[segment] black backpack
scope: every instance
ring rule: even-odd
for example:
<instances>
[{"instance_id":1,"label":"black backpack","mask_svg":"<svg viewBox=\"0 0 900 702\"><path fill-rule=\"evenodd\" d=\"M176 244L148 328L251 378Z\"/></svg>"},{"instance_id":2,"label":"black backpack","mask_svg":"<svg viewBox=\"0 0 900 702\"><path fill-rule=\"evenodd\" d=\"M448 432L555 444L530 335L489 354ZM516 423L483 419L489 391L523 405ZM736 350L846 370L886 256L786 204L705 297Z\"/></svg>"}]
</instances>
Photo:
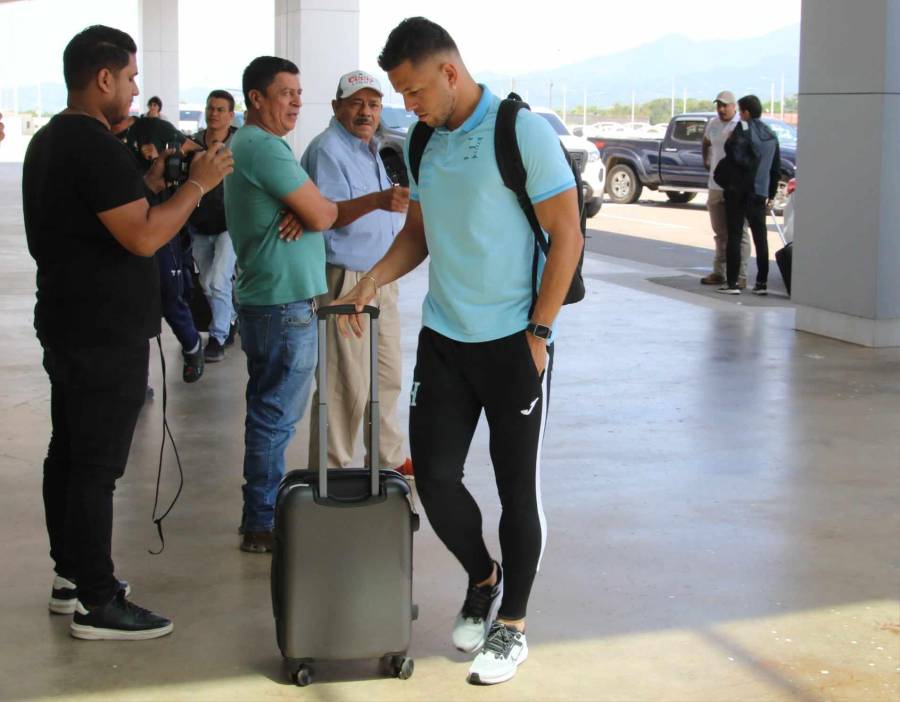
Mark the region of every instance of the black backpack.
<instances>
[{"instance_id":1,"label":"black backpack","mask_svg":"<svg viewBox=\"0 0 900 702\"><path fill-rule=\"evenodd\" d=\"M537 295L538 254L548 255L550 245L541 228L526 189L527 174L521 156L516 137L515 126L518 111L530 107L515 93L511 93L501 102L496 120L494 137L496 162L505 186L514 192L534 234L535 245L532 270L532 311ZM434 129L423 122L417 122L410 137L409 156L411 175L414 181L418 184L421 159ZM561 148L574 176L577 192L581 232L584 239L586 230L586 215L584 205L584 195L580 171L561 142ZM571 304L581 301L585 295L585 287L582 275L584 245L582 241L582 252L569 289L563 304Z\"/></svg>"}]
</instances>

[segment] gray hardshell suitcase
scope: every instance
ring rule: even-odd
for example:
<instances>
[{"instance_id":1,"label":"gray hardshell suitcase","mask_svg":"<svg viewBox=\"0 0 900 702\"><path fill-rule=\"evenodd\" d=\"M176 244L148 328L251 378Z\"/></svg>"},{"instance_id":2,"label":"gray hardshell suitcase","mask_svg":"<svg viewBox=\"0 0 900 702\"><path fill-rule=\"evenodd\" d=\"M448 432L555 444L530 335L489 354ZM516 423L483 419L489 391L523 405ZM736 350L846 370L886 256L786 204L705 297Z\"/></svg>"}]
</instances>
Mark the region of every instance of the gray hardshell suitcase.
<instances>
[{"instance_id":1,"label":"gray hardshell suitcase","mask_svg":"<svg viewBox=\"0 0 900 702\"><path fill-rule=\"evenodd\" d=\"M378 308L365 307L370 319L371 361L370 409L365 429L370 433L369 467L365 469L327 469L327 395L326 322L329 315L354 312L353 306L329 306L318 310L318 360L319 470L295 470L286 474L280 486L276 502L271 585L278 646L290 667L291 680L302 687L312 681L311 663L317 660L340 660L380 658L388 672L405 680L412 675L414 664L406 655L417 610L412 601L412 536L420 520L413 510L408 483L394 470L377 470L379 414L377 352Z\"/></svg>"}]
</instances>

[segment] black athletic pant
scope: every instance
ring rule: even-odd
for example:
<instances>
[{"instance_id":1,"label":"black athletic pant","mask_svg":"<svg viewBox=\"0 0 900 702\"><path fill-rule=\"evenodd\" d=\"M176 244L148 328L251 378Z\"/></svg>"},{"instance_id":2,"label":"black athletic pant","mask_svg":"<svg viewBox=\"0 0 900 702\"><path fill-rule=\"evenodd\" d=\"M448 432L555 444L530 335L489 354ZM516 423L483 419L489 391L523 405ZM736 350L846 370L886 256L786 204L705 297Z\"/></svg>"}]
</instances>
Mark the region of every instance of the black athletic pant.
<instances>
[{"instance_id":1,"label":"black athletic pant","mask_svg":"<svg viewBox=\"0 0 900 702\"><path fill-rule=\"evenodd\" d=\"M545 374L538 376L524 331L486 343L465 343L454 341L424 327L420 333L410 406L410 444L418 492L430 523L439 537L460 562L473 583L489 578L493 565L482 535L482 518L478 506L463 483L464 464L481 412L485 412L490 432L490 452L502 508L499 531L504 577L504 594L499 614L506 619L525 618L529 595L546 541L546 527L540 492L540 449L547 415L553 347Z\"/></svg>"},{"instance_id":2,"label":"black athletic pant","mask_svg":"<svg viewBox=\"0 0 900 702\"><path fill-rule=\"evenodd\" d=\"M726 253L726 261L727 281L729 285L736 285L739 275L741 256L741 244L744 220L748 222L753 238L757 267L757 284L767 284L769 261L766 219L766 199L753 193L742 194L726 190L725 199L728 234Z\"/></svg>"},{"instance_id":3,"label":"black athletic pant","mask_svg":"<svg viewBox=\"0 0 900 702\"><path fill-rule=\"evenodd\" d=\"M50 378L52 435L44 465L43 496L52 557L57 574L77 581L80 602L89 606L104 604L114 596L117 588L111 556L113 512L113 493L116 481L124 472L137 419L145 398L150 345L145 343L135 346L80 348L57 347L44 349L43 364Z\"/></svg>"}]
</instances>

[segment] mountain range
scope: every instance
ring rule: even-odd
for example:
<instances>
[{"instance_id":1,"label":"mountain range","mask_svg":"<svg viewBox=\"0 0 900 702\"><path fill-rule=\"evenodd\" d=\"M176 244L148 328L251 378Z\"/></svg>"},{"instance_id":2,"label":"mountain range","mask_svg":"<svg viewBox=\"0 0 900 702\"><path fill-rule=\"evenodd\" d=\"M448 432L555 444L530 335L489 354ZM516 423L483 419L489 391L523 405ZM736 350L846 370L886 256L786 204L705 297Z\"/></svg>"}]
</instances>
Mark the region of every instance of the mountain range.
<instances>
[{"instance_id":1,"label":"mountain range","mask_svg":"<svg viewBox=\"0 0 900 702\"><path fill-rule=\"evenodd\" d=\"M686 88L688 98L713 98L721 90L732 90L737 96L755 92L765 104L770 99L771 85L775 85L775 99L780 100L782 75L786 95L795 95L798 89L800 37L800 24L794 24L758 37L734 40L694 40L681 35L670 35L626 51L598 56L576 63L524 74L514 77L488 72L476 73L476 79L488 85L495 94L506 94L511 88L534 104L559 108L563 107L563 91L567 91L567 105L570 110L583 104L585 89L589 106L606 107L616 103L631 104L633 91L638 104L657 98L670 98L674 87L676 101L681 102Z\"/></svg>"},{"instance_id":2,"label":"mountain range","mask_svg":"<svg viewBox=\"0 0 900 702\"><path fill-rule=\"evenodd\" d=\"M767 104L774 84L776 100L780 99L782 75L786 95L794 95L798 90L800 25L794 24L759 37L735 40L693 40L681 35L670 35L626 51L598 56L580 62L511 77L490 72L477 72L475 78L488 85L494 93L504 95L513 89L533 104L562 108L564 89L569 110L582 106L586 90L588 106L606 107L616 103L631 104L633 91L638 104L657 98L669 98L674 90L676 101L682 100L685 89L689 98L713 98L720 90L729 89L739 95L754 92ZM65 108L66 92L63 84L43 84L41 88L40 104L45 112L53 113ZM19 105L23 111L36 108L38 104L37 86L20 86ZM209 90L206 85L181 88L181 101L203 103ZM12 106L13 101L9 87L0 96L0 104Z\"/></svg>"}]
</instances>

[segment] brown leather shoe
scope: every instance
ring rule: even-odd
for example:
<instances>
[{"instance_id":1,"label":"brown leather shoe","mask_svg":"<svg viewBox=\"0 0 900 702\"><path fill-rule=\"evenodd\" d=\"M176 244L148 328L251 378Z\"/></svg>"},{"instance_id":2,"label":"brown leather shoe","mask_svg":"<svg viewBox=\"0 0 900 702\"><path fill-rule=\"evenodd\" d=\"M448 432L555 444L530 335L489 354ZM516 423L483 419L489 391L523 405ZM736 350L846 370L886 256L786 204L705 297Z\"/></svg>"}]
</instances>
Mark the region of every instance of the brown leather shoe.
<instances>
[{"instance_id":1,"label":"brown leather shoe","mask_svg":"<svg viewBox=\"0 0 900 702\"><path fill-rule=\"evenodd\" d=\"M746 289L747 287L747 278L745 277L739 277L737 284L738 288L742 290Z\"/></svg>"},{"instance_id":2,"label":"brown leather shoe","mask_svg":"<svg viewBox=\"0 0 900 702\"><path fill-rule=\"evenodd\" d=\"M726 281L723 276L717 273L710 273L710 274L702 278L700 282L705 285L720 285Z\"/></svg>"},{"instance_id":3,"label":"brown leather shoe","mask_svg":"<svg viewBox=\"0 0 900 702\"><path fill-rule=\"evenodd\" d=\"M260 531L244 532L240 546L241 551L255 553L270 553L273 549L273 532L270 530L266 531Z\"/></svg>"}]
</instances>

